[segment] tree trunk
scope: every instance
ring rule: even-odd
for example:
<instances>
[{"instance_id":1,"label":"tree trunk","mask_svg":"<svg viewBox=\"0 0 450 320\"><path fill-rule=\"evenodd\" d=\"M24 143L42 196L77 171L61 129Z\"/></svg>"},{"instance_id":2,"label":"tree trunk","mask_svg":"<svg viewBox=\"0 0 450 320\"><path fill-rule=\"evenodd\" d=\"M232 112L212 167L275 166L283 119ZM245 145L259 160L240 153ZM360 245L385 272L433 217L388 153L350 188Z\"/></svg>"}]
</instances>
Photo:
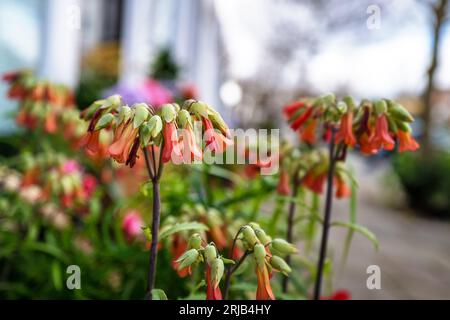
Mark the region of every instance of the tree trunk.
<instances>
[{"instance_id":1,"label":"tree trunk","mask_svg":"<svg viewBox=\"0 0 450 320\"><path fill-rule=\"evenodd\" d=\"M429 156L432 151L432 142L431 138L432 128L432 93L434 89L434 80L435 74L438 64L438 53L440 44L442 27L445 19L446 9L449 0L440 0L438 4L433 9L434 16L435 20L434 23L431 62L427 74L428 75L427 84L423 96L423 101L424 107L423 114L424 126L422 148L424 156Z\"/></svg>"}]
</instances>

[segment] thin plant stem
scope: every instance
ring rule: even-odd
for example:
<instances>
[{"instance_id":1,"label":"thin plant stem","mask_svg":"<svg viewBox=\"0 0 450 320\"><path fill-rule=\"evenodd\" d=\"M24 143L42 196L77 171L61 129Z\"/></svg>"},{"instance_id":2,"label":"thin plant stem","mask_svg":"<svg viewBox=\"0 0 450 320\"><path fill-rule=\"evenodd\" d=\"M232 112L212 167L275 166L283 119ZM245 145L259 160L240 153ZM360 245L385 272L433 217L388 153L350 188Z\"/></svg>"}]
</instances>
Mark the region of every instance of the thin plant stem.
<instances>
[{"instance_id":1,"label":"thin plant stem","mask_svg":"<svg viewBox=\"0 0 450 320\"><path fill-rule=\"evenodd\" d=\"M152 191L153 203L152 220L151 231L152 237L150 249L149 260L149 269L147 283L147 291L146 298L150 300L152 299L152 290L154 289L156 276L157 255L158 237L160 222L161 207L160 198L160 189L159 184L160 172L162 169L162 162L159 163L159 168L156 167L156 164L154 150L153 146L152 149L153 167L151 163L147 148L144 148L144 153L150 178L152 182L153 192Z\"/></svg>"},{"instance_id":2,"label":"thin plant stem","mask_svg":"<svg viewBox=\"0 0 450 320\"><path fill-rule=\"evenodd\" d=\"M333 181L336 162L335 153L335 139L336 129L332 127L332 132L330 141L329 146L329 166L327 178L327 185L324 218L322 230L322 235L320 247L319 258L316 271L316 277L314 291L314 300L319 300L320 298L324 266L326 255L331 216L331 212L333 196Z\"/></svg>"},{"instance_id":3,"label":"thin plant stem","mask_svg":"<svg viewBox=\"0 0 450 320\"><path fill-rule=\"evenodd\" d=\"M233 272L232 267L230 266L227 267L225 282L224 291L224 300L227 300L228 298L230 284L231 276ZM236 244L238 237L241 232L242 228L240 228L238 232L236 234L233 241L232 246L230 250L229 256L233 259L233 255Z\"/></svg>"},{"instance_id":4,"label":"thin plant stem","mask_svg":"<svg viewBox=\"0 0 450 320\"><path fill-rule=\"evenodd\" d=\"M298 175L296 175L293 180L292 197L293 199L290 201L289 206L287 224L287 241L290 243L294 242L293 241L293 231L295 223L294 216L295 218L296 206L296 201L294 201L296 198L298 194L299 186L299 182L296 176ZM289 279L289 277L285 276L282 281L282 287L283 293L287 293L288 289ZM286 261L289 265L291 261L291 259L290 254L286 257Z\"/></svg>"}]
</instances>

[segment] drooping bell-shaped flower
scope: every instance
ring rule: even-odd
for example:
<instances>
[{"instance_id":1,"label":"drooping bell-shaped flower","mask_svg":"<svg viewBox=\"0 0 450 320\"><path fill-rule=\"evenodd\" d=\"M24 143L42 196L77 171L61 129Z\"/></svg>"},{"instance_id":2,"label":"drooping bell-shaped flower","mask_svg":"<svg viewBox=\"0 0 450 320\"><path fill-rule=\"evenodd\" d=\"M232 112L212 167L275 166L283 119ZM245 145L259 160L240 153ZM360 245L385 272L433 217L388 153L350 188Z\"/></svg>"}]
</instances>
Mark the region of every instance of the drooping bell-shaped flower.
<instances>
[{"instance_id":1,"label":"drooping bell-shaped flower","mask_svg":"<svg viewBox=\"0 0 450 320\"><path fill-rule=\"evenodd\" d=\"M310 117L312 115L313 109L312 107L307 107L306 110L305 110L297 117L292 118L292 123L291 121L290 127L295 131L299 129Z\"/></svg>"},{"instance_id":2,"label":"drooping bell-shaped flower","mask_svg":"<svg viewBox=\"0 0 450 320\"><path fill-rule=\"evenodd\" d=\"M289 183L289 175L287 171L285 170L281 170L278 183L277 190L278 194L283 195L289 196L291 193L291 189Z\"/></svg>"},{"instance_id":3,"label":"drooping bell-shaped flower","mask_svg":"<svg viewBox=\"0 0 450 320\"><path fill-rule=\"evenodd\" d=\"M176 126L175 122L172 121L164 124L163 130L164 144L162 156L162 161L165 163L171 160L172 154L180 159L182 157L180 145Z\"/></svg>"},{"instance_id":4,"label":"drooping bell-shaped flower","mask_svg":"<svg viewBox=\"0 0 450 320\"><path fill-rule=\"evenodd\" d=\"M136 140L139 129L134 127L133 123L129 120L125 125L124 130L116 130L114 137L114 142L109 146L108 151L109 155L115 160L119 163L124 163L128 160L131 150L132 152L132 147Z\"/></svg>"},{"instance_id":5,"label":"drooping bell-shaped flower","mask_svg":"<svg viewBox=\"0 0 450 320\"><path fill-rule=\"evenodd\" d=\"M191 270L190 266L180 269L179 268L180 261L177 261L188 248L188 244L186 240L178 234L175 234L175 235L172 241L171 252L173 258L172 262L172 266L177 272L180 277L185 277L189 274Z\"/></svg>"},{"instance_id":6,"label":"drooping bell-shaped flower","mask_svg":"<svg viewBox=\"0 0 450 320\"><path fill-rule=\"evenodd\" d=\"M314 145L316 142L316 135L317 119L311 119L305 126L304 128L300 129L300 139L304 142L309 143L307 144Z\"/></svg>"},{"instance_id":7,"label":"drooping bell-shaped flower","mask_svg":"<svg viewBox=\"0 0 450 320\"><path fill-rule=\"evenodd\" d=\"M397 135L399 142L399 152L412 151L416 151L420 146L411 134L411 131L404 131L398 128Z\"/></svg>"},{"instance_id":8,"label":"drooping bell-shaped flower","mask_svg":"<svg viewBox=\"0 0 450 320\"><path fill-rule=\"evenodd\" d=\"M353 133L353 111L349 110L342 116L340 125L339 130L336 135L336 143L338 143L342 142L351 147L355 145L356 144L356 140Z\"/></svg>"},{"instance_id":9,"label":"drooping bell-shaped flower","mask_svg":"<svg viewBox=\"0 0 450 320\"><path fill-rule=\"evenodd\" d=\"M51 112L48 112L45 118L44 128L47 133L55 133L57 130L57 117L55 112L49 111Z\"/></svg>"},{"instance_id":10,"label":"drooping bell-shaped flower","mask_svg":"<svg viewBox=\"0 0 450 320\"><path fill-rule=\"evenodd\" d=\"M305 107L305 103L302 101L298 101L285 106L283 109L283 112L285 116L289 119L292 118L297 111Z\"/></svg>"},{"instance_id":11,"label":"drooping bell-shaped flower","mask_svg":"<svg viewBox=\"0 0 450 320\"><path fill-rule=\"evenodd\" d=\"M391 136L389 132L388 120L386 114L377 115L375 129L372 134L369 138L369 143L372 149L377 150L383 148L386 150L393 150L395 146L395 141Z\"/></svg>"},{"instance_id":12,"label":"drooping bell-shaped flower","mask_svg":"<svg viewBox=\"0 0 450 320\"><path fill-rule=\"evenodd\" d=\"M98 152L99 148L99 141L100 131L98 130L96 131L88 131L79 142L80 147L85 147L88 154L94 155Z\"/></svg>"},{"instance_id":13,"label":"drooping bell-shaped flower","mask_svg":"<svg viewBox=\"0 0 450 320\"><path fill-rule=\"evenodd\" d=\"M206 300L222 300L222 296L219 284L224 272L224 264L222 259L217 255L217 251L215 246L210 244L205 247L204 254L206 263L205 270L206 292Z\"/></svg>"},{"instance_id":14,"label":"drooping bell-shaped flower","mask_svg":"<svg viewBox=\"0 0 450 320\"><path fill-rule=\"evenodd\" d=\"M260 244L256 244L254 247L254 252L253 254L255 259L256 265L257 284L256 299L259 300L275 300L275 296L274 296L270 282L270 277L268 268L265 260L267 252L266 251L264 245Z\"/></svg>"},{"instance_id":15,"label":"drooping bell-shaped flower","mask_svg":"<svg viewBox=\"0 0 450 320\"><path fill-rule=\"evenodd\" d=\"M315 172L317 171L313 169L309 171L308 172L302 180L302 184L312 191L316 193L321 194L323 191L324 186L326 179L326 171L320 172Z\"/></svg>"},{"instance_id":16,"label":"drooping bell-shaped flower","mask_svg":"<svg viewBox=\"0 0 450 320\"><path fill-rule=\"evenodd\" d=\"M343 198L350 197L351 195L351 190L345 182L345 180L338 174L336 174L334 181L335 181L336 189L336 197L339 198Z\"/></svg>"},{"instance_id":17,"label":"drooping bell-shaped flower","mask_svg":"<svg viewBox=\"0 0 450 320\"><path fill-rule=\"evenodd\" d=\"M211 265L207 263L206 266L205 274L206 288L206 300L222 300L222 294L219 286L219 282L220 281L221 275L217 282L217 276L214 276L215 268L219 268L216 264L222 263L222 273L223 275L223 262L220 258L216 258L211 264Z\"/></svg>"}]
</instances>

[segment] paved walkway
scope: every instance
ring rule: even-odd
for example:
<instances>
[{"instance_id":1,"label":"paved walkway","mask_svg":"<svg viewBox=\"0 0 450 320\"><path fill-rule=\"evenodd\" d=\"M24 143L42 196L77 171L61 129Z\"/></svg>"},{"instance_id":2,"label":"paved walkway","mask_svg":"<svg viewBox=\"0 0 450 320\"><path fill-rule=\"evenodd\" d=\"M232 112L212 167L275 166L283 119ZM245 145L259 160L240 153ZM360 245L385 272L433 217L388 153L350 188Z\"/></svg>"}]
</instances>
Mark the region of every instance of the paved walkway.
<instances>
[{"instance_id":1,"label":"paved walkway","mask_svg":"<svg viewBox=\"0 0 450 320\"><path fill-rule=\"evenodd\" d=\"M450 222L445 222L424 218L416 214L405 206L401 192L396 185L394 180L385 181L388 165L384 163L368 163L358 158L354 158L350 161L354 165L360 186L358 200L358 222L367 227L378 236L380 244L379 252L375 251L370 241L359 234L355 234L347 264L341 273L335 275L334 288L345 288L351 291L353 299L450 299ZM366 286L367 276L366 267L373 264L379 266L381 270L381 290L369 290ZM345 231L341 228L333 228L330 243L335 249L336 258L340 256L340 247L345 237ZM345 220L348 204L344 201L337 201L334 213L333 219Z\"/></svg>"}]
</instances>

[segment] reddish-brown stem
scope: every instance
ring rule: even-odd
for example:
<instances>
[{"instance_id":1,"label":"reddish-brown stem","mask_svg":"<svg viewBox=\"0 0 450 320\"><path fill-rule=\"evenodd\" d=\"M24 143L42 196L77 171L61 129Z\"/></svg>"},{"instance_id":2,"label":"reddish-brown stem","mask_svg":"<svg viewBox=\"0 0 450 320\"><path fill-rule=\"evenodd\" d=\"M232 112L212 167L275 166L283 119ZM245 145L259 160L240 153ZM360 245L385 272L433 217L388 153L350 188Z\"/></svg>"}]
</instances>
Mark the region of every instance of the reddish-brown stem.
<instances>
[{"instance_id":1,"label":"reddish-brown stem","mask_svg":"<svg viewBox=\"0 0 450 320\"><path fill-rule=\"evenodd\" d=\"M333 181L336 162L335 151L335 137L336 131L333 127L331 137L329 145L329 166L327 178L327 185L326 196L325 209L320 250L318 263L316 271L316 278L314 290L314 300L320 300L321 287L323 275L324 266L326 255L328 238L330 225L333 194Z\"/></svg>"}]
</instances>

